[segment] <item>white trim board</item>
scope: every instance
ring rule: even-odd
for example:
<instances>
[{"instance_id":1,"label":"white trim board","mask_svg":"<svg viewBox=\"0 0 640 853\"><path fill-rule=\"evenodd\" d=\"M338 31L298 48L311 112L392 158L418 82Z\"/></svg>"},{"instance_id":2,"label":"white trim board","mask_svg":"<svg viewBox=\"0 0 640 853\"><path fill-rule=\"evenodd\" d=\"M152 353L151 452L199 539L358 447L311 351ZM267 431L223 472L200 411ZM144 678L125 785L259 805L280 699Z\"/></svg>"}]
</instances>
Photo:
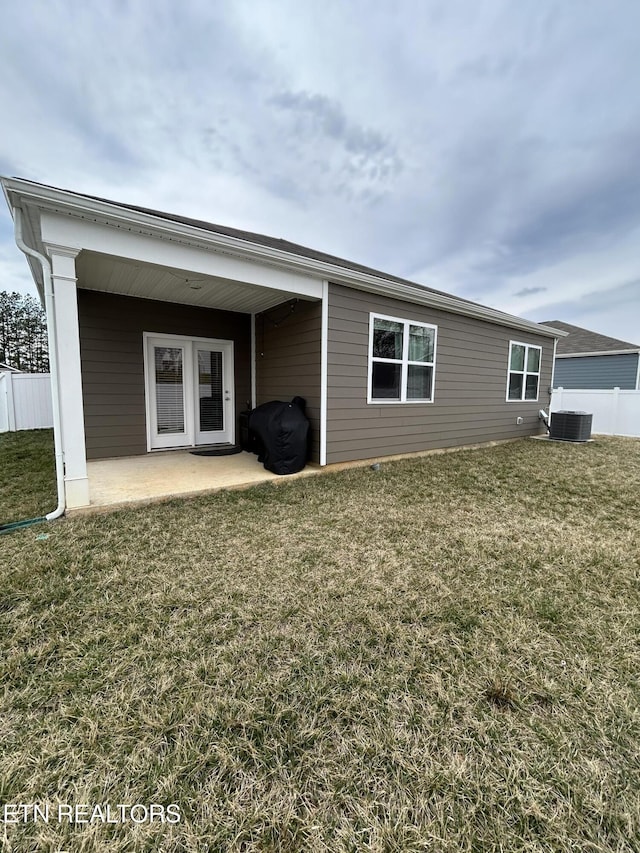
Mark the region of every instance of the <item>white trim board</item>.
<instances>
[{"instance_id":1,"label":"white trim board","mask_svg":"<svg viewBox=\"0 0 640 853\"><path fill-rule=\"evenodd\" d=\"M225 424L222 435L216 438L216 442L234 444L236 439L235 406L235 364L234 341L149 332L143 332L143 349L145 389L145 409L147 453L175 448L195 447L212 441L198 441L199 430L196 409L196 376L195 357L198 346L223 351L225 362L225 383L228 387L222 389L223 396ZM172 343L183 348L184 431L167 438L166 443L159 447L152 428L156 420L152 408L155 399L153 367L150 360L149 348L156 341Z\"/></svg>"},{"instance_id":2,"label":"white trim board","mask_svg":"<svg viewBox=\"0 0 640 853\"><path fill-rule=\"evenodd\" d=\"M510 340L507 361L507 368L506 391L505 401L508 403L531 403L538 402L540 397L540 382L542 374L542 366L544 351L542 346L538 344L532 344L522 341ZM523 379L522 394L521 398L510 398L509 393L509 382L511 373L522 374ZM525 347L523 371L511 370L511 355L513 346L520 346ZM529 349L536 349L540 351L538 371L527 371L528 353ZM527 376L537 376L537 391L536 398L526 398L526 382Z\"/></svg>"},{"instance_id":3,"label":"white trim board","mask_svg":"<svg viewBox=\"0 0 640 853\"><path fill-rule=\"evenodd\" d=\"M322 285L313 277L296 270L277 269L249 259L200 246L180 243L153 235L137 233L110 226L73 217L44 213L41 220L42 240L47 246L51 244L77 247L104 254L175 269L186 270L214 277L271 288L311 299L321 299Z\"/></svg>"},{"instance_id":4,"label":"white trim board","mask_svg":"<svg viewBox=\"0 0 640 853\"><path fill-rule=\"evenodd\" d=\"M444 293L422 287L418 284L393 280L380 273L346 267L339 258L326 260L252 241L251 236L229 235L190 223L164 218L161 212L150 213L131 209L111 200L95 199L68 191L14 178L1 178L2 184L9 206L23 206L37 213L52 211L58 214L58 219L73 219L77 222L85 218L95 224L109 225L114 232L158 237L172 245L197 246L206 250L260 262L263 268L269 265L314 279L327 280L372 293L377 293L412 303L431 307L556 339L568 335L564 331L542 325Z\"/></svg>"},{"instance_id":5,"label":"white trim board","mask_svg":"<svg viewBox=\"0 0 640 853\"><path fill-rule=\"evenodd\" d=\"M438 326L433 324L415 320L387 315L374 311L369 313L368 373L367 384L367 405L429 405L435 402L435 397ZM389 363L394 364L401 363L401 376L400 383L401 399L373 398L372 393L374 355L373 357L374 325L375 318L403 324L404 328L402 359L383 359L375 356L376 363ZM409 337L408 330L412 326L432 329L434 333L432 362L424 365L432 368L431 398L427 399L406 399L407 385Z\"/></svg>"},{"instance_id":6,"label":"white trim board","mask_svg":"<svg viewBox=\"0 0 640 853\"><path fill-rule=\"evenodd\" d=\"M319 464L324 467L327 463L327 435L328 413L328 329L329 307L329 286L327 281L323 281L323 289L321 311L321 372L320 395L320 431Z\"/></svg>"}]
</instances>

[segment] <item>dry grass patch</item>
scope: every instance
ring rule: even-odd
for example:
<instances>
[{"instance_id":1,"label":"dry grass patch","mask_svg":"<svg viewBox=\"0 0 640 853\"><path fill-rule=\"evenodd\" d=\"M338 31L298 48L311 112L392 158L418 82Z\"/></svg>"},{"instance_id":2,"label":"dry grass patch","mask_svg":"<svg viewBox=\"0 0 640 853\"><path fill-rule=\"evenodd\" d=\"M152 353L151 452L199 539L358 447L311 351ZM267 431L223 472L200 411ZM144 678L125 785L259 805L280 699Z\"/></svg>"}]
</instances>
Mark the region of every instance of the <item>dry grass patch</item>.
<instances>
[{"instance_id":1,"label":"dry grass patch","mask_svg":"<svg viewBox=\"0 0 640 853\"><path fill-rule=\"evenodd\" d=\"M0 726L3 743L0 802L179 803L181 823L69 827L28 823L7 827L7 850L138 851L626 851L640 849L639 689L640 441L604 439L584 447L525 441L484 450L384 464L379 471L359 470L51 525L48 540L37 540L35 528L2 539L3 685Z\"/></svg>"},{"instance_id":2,"label":"dry grass patch","mask_svg":"<svg viewBox=\"0 0 640 853\"><path fill-rule=\"evenodd\" d=\"M27 431L0 433L0 525L40 516L52 511L57 504L53 439L52 430L34 430Z\"/></svg>"}]
</instances>

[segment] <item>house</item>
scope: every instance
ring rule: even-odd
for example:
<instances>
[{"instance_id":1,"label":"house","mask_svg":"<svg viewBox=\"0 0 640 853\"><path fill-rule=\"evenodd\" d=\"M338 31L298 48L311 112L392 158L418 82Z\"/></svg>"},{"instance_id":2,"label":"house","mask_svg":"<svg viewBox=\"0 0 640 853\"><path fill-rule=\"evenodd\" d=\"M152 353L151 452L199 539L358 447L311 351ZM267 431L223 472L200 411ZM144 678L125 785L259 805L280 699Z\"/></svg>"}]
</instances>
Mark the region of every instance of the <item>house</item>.
<instances>
[{"instance_id":1,"label":"house","mask_svg":"<svg viewBox=\"0 0 640 853\"><path fill-rule=\"evenodd\" d=\"M619 388L623 390L640 390L640 346L603 335L565 322L555 320L544 322L544 326L564 331L568 335L558 341L555 363L554 384L556 388L597 390Z\"/></svg>"},{"instance_id":2,"label":"house","mask_svg":"<svg viewBox=\"0 0 640 853\"><path fill-rule=\"evenodd\" d=\"M48 315L51 351L55 349L54 404L59 409L58 456L64 458L64 506L71 508L88 505L92 496L87 460L148 454L173 448L236 442L240 412L269 400L305 397L312 431L311 461L320 465L514 438L540 433L539 409L549 405L555 339L565 333L284 240L6 177L1 182L16 225L16 242L26 255Z\"/></svg>"}]
</instances>

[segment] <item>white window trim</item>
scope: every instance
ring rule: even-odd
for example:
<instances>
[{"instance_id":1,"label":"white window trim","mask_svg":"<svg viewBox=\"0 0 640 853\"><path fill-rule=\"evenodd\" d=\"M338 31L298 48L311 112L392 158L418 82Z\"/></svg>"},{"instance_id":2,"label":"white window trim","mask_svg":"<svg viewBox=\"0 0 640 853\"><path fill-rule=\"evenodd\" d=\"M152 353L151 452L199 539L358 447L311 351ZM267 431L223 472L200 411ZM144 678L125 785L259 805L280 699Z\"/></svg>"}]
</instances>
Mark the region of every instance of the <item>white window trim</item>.
<instances>
[{"instance_id":1,"label":"white window trim","mask_svg":"<svg viewBox=\"0 0 640 853\"><path fill-rule=\"evenodd\" d=\"M534 403L539 401L543 348L539 345L530 344L525 342L510 340L509 346L507 370L506 393L506 402L511 403ZM511 373L522 374L523 376L522 396L519 399L509 398L509 382ZM524 371L512 370L510 366L513 346L522 346L525 348L524 363ZM527 371L528 353L529 349L537 349L540 353L539 364L539 368L537 372ZM525 398L526 386L526 378L528 375L533 376L537 376L538 381L537 386L537 394L535 399L529 398Z\"/></svg>"},{"instance_id":2,"label":"white window trim","mask_svg":"<svg viewBox=\"0 0 640 853\"><path fill-rule=\"evenodd\" d=\"M438 329L436 325L418 321L386 315L376 312L370 312L369 317L368 373L367 398L367 403L373 405L425 405L432 404L435 398L437 343L437 335ZM401 363L401 399L381 399L372 397L373 366L374 362L373 349L375 318L399 323L404 325L402 360L394 359L375 358L375 362L396 364ZM408 361L409 326L415 326L432 329L434 333L433 352L433 362L426 362ZM432 376L431 399L406 399L408 364L428 366L432 367L433 372Z\"/></svg>"}]
</instances>

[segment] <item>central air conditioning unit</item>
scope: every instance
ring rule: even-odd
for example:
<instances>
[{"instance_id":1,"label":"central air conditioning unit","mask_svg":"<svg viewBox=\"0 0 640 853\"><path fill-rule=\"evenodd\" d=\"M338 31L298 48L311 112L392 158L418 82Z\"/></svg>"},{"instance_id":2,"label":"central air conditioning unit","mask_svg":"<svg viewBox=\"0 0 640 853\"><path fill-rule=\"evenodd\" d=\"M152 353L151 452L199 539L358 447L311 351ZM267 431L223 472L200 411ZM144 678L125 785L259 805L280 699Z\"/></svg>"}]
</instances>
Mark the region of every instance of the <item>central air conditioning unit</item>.
<instances>
[{"instance_id":1,"label":"central air conditioning unit","mask_svg":"<svg viewBox=\"0 0 640 853\"><path fill-rule=\"evenodd\" d=\"M591 436L592 422L593 415L585 412L571 411L558 411L552 413L550 427L550 439L578 442L585 442L589 440Z\"/></svg>"}]
</instances>

